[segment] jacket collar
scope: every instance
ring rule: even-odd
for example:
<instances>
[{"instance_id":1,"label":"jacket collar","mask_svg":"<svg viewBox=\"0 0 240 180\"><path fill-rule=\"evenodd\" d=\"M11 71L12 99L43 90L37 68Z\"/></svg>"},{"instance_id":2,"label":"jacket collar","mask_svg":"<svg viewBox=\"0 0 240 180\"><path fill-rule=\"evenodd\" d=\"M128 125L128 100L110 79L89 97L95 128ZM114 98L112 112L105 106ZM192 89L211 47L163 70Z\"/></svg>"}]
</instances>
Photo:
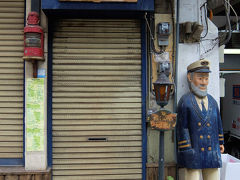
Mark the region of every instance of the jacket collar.
<instances>
[{"instance_id":1,"label":"jacket collar","mask_svg":"<svg viewBox=\"0 0 240 180\"><path fill-rule=\"evenodd\" d=\"M191 102L194 110L197 115L201 120L204 125L206 122L207 122L212 111L212 104L210 100L209 95L207 95L208 101L208 106L207 115L204 117L202 113L200 108L199 107L196 99L194 94L192 92L191 95Z\"/></svg>"}]
</instances>

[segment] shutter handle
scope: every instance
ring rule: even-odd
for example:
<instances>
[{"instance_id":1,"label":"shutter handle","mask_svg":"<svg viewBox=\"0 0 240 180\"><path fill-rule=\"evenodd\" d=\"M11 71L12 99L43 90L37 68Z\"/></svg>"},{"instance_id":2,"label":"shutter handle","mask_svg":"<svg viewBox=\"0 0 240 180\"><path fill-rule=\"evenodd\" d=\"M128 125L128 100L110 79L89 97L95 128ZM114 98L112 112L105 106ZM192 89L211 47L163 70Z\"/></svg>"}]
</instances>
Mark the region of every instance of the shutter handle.
<instances>
[{"instance_id":1,"label":"shutter handle","mask_svg":"<svg viewBox=\"0 0 240 180\"><path fill-rule=\"evenodd\" d=\"M94 141L92 142L102 141L106 142L107 140L107 138L99 138L95 137L91 137L87 139L89 140L87 141Z\"/></svg>"}]
</instances>

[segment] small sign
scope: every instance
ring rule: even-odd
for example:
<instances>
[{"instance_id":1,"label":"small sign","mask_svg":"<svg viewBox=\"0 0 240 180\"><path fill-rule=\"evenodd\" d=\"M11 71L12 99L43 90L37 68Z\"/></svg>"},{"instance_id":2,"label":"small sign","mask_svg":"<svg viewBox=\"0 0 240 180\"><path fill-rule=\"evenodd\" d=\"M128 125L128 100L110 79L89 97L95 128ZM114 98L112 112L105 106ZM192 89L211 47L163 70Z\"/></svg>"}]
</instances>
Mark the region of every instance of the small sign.
<instances>
[{"instance_id":1,"label":"small sign","mask_svg":"<svg viewBox=\"0 0 240 180\"><path fill-rule=\"evenodd\" d=\"M239 130L240 128L240 117L238 117L237 120L233 120L232 123L232 128L235 129Z\"/></svg>"},{"instance_id":2,"label":"small sign","mask_svg":"<svg viewBox=\"0 0 240 180\"><path fill-rule=\"evenodd\" d=\"M233 89L232 94L233 92L232 97L232 103L235 105L240 105L240 85L235 85L231 86L233 87L232 91Z\"/></svg>"},{"instance_id":3,"label":"small sign","mask_svg":"<svg viewBox=\"0 0 240 180\"><path fill-rule=\"evenodd\" d=\"M171 113L170 111L164 110L160 110L156 112L151 114L149 118L150 118L150 122L151 126L152 129L161 130L170 130L174 129L174 128L176 124L176 118L177 114L175 113Z\"/></svg>"},{"instance_id":4,"label":"small sign","mask_svg":"<svg viewBox=\"0 0 240 180\"><path fill-rule=\"evenodd\" d=\"M232 99L235 99L240 100L240 85L233 85L233 94Z\"/></svg>"},{"instance_id":5,"label":"small sign","mask_svg":"<svg viewBox=\"0 0 240 180\"><path fill-rule=\"evenodd\" d=\"M38 69L37 78L45 78L46 76L46 70L42 68L43 69Z\"/></svg>"}]
</instances>

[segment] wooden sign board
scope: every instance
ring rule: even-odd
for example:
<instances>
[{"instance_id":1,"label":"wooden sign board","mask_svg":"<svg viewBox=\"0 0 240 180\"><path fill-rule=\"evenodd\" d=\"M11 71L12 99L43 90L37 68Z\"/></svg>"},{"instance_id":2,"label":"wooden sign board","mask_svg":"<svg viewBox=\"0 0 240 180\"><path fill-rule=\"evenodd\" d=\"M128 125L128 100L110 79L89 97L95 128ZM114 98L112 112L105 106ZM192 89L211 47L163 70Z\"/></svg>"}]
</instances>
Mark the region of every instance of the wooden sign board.
<instances>
[{"instance_id":1,"label":"wooden sign board","mask_svg":"<svg viewBox=\"0 0 240 180\"><path fill-rule=\"evenodd\" d=\"M165 110L162 110L158 111L150 115L149 119L150 119L151 128L153 129L160 130L170 130L174 129L174 128L176 124L176 115L178 114L174 113L170 113L172 112Z\"/></svg>"},{"instance_id":2,"label":"wooden sign board","mask_svg":"<svg viewBox=\"0 0 240 180\"><path fill-rule=\"evenodd\" d=\"M60 0L58 1L67 2L93 2L97 3L104 2L136 2L139 0Z\"/></svg>"}]
</instances>

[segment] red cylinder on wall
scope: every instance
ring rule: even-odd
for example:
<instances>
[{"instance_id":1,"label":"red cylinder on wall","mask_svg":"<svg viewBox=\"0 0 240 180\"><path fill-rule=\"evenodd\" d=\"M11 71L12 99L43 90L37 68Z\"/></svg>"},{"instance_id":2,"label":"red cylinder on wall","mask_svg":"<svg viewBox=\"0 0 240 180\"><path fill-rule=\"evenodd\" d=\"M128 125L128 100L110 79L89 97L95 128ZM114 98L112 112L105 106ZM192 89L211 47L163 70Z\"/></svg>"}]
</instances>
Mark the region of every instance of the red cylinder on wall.
<instances>
[{"instance_id":1,"label":"red cylinder on wall","mask_svg":"<svg viewBox=\"0 0 240 180\"><path fill-rule=\"evenodd\" d=\"M41 26L39 26L39 16L37 12L31 12L28 14L27 23L27 24L24 29L24 54L23 59L26 60L44 60L44 34L43 30Z\"/></svg>"}]
</instances>

